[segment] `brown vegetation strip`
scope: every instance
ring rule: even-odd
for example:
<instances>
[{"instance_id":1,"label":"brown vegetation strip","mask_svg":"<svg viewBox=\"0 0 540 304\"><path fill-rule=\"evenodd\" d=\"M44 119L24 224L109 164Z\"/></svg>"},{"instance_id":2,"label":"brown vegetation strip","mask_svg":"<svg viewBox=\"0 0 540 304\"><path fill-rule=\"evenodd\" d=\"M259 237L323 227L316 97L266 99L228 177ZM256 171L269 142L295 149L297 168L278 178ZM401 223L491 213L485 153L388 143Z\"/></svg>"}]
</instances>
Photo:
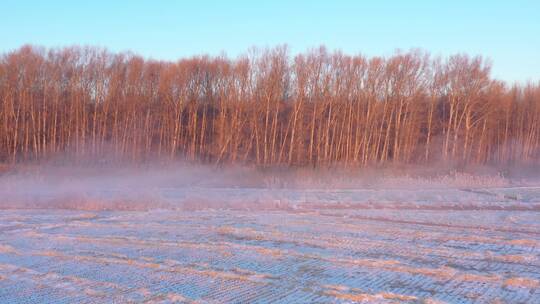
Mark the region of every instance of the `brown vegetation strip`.
<instances>
[{"instance_id":1,"label":"brown vegetation strip","mask_svg":"<svg viewBox=\"0 0 540 304\"><path fill-rule=\"evenodd\" d=\"M397 219L393 219L385 217L375 217L356 215L348 215L349 218L364 220L386 222L417 225L439 227L451 228L455 229L476 230L483 230L505 232L526 234L535 235L540 235L540 231L519 229L498 228L494 227L470 226L450 224L438 223L434 223L422 221L405 220ZM341 217L344 216L340 214L324 213L320 213L321 216Z\"/></svg>"}]
</instances>

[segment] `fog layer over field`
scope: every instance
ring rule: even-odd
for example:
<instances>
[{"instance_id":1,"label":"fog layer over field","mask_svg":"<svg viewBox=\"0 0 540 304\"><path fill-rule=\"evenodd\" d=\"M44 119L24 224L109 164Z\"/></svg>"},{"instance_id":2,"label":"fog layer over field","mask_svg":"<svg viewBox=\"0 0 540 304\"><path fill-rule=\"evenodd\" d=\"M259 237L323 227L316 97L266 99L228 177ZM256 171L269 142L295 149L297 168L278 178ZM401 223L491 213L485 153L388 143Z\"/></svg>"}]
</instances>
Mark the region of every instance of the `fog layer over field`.
<instances>
[{"instance_id":1,"label":"fog layer over field","mask_svg":"<svg viewBox=\"0 0 540 304\"><path fill-rule=\"evenodd\" d=\"M420 170L407 174L386 170L356 170L269 169L265 170L242 167L221 168L197 165L175 164L166 166L124 167L110 168L45 166L7 171L0 175L0 208L51 208L93 210L204 209L268 209L297 208L301 205L312 204L356 204L360 203L383 204L386 209L391 203L416 202L444 203L462 201L469 203L477 201L518 199L515 195L498 192L510 191L511 187L534 187L537 183L533 177L509 178L493 170L486 170L473 174L442 170L437 173Z\"/></svg>"},{"instance_id":2,"label":"fog layer over field","mask_svg":"<svg viewBox=\"0 0 540 304\"><path fill-rule=\"evenodd\" d=\"M74 168L43 166L4 173L0 179L0 234L0 303L83 302L230 303L537 303L540 296L540 188L533 179L508 178L495 172L477 171L473 174L451 172L400 174L395 170L350 171L342 170L293 170L201 167L177 165L130 168Z\"/></svg>"},{"instance_id":3,"label":"fog layer over field","mask_svg":"<svg viewBox=\"0 0 540 304\"><path fill-rule=\"evenodd\" d=\"M264 169L171 164L134 167L37 166L5 171L0 178L0 303L82 302L283 303L535 303L540 296L540 183L531 176L487 169L464 173L439 169L377 169L356 171L341 169Z\"/></svg>"}]
</instances>

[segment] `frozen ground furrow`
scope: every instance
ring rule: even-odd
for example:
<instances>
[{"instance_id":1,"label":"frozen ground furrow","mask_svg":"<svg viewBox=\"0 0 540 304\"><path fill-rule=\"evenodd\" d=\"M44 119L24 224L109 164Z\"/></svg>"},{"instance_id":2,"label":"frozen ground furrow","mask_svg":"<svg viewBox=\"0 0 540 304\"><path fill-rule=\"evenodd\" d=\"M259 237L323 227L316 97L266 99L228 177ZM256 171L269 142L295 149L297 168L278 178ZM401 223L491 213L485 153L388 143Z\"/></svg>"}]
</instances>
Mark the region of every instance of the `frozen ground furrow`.
<instances>
[{"instance_id":1,"label":"frozen ground furrow","mask_svg":"<svg viewBox=\"0 0 540 304\"><path fill-rule=\"evenodd\" d=\"M540 303L540 212L522 210L540 202L540 188L520 188L481 189L473 191L431 189L419 191L380 190L306 191L287 190L227 189L206 190L164 189L169 200L191 199L190 210L179 208L167 210L141 211L0 210L0 302L13 303L129 302L274 303L346 303L366 301L370 303L421 303L427 299L456 303ZM208 203L209 197L233 202L223 209ZM207 202L197 206L192 197L202 197ZM262 210L249 203L262 204Z\"/></svg>"}]
</instances>

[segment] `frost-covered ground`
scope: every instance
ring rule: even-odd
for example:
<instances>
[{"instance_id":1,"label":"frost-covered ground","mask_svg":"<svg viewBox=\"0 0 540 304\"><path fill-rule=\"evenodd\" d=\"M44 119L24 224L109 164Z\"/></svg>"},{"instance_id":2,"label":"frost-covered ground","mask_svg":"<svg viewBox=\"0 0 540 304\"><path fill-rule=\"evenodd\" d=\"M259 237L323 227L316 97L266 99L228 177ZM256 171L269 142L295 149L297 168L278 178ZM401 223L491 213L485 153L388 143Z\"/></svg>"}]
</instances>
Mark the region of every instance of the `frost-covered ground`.
<instances>
[{"instance_id":1,"label":"frost-covered ground","mask_svg":"<svg viewBox=\"0 0 540 304\"><path fill-rule=\"evenodd\" d=\"M232 188L201 188L193 187L153 189L152 195L120 200L115 189L84 194L84 199L77 198L84 210L62 210L57 198L47 199L47 191L29 194L18 209L4 198L4 209L0 211L0 303L108 303L112 302L191 303L424 303L540 303L540 187L528 185L521 187L438 187L344 190ZM133 204L142 207L127 211L116 210L101 201L113 201L119 206ZM49 203L56 209L33 209L48 207ZM154 204L140 203L147 200Z\"/></svg>"}]
</instances>

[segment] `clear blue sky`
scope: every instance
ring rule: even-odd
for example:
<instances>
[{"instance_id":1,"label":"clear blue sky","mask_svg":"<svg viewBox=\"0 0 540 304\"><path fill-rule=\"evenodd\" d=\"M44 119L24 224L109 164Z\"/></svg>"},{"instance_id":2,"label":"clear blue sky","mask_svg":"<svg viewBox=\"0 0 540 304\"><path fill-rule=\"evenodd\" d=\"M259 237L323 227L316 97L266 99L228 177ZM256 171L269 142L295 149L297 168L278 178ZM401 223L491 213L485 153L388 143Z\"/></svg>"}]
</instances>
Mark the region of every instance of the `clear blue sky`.
<instances>
[{"instance_id":1,"label":"clear blue sky","mask_svg":"<svg viewBox=\"0 0 540 304\"><path fill-rule=\"evenodd\" d=\"M389 55L396 49L422 48L436 55L445 55L461 52L488 57L493 61L493 76L511 82L540 81L540 0L484 1L479 0L415 1L379 1L253 0L146 1L96 0L80 1L72 0L54 1L2 0L0 6L0 51L5 52L29 43L49 47L55 47L76 44L106 47L113 51L129 50L147 57L170 60L203 53L216 54L223 52L234 57L253 46L262 47L288 43L292 54L323 44L330 49L340 49L348 54Z\"/></svg>"}]
</instances>

